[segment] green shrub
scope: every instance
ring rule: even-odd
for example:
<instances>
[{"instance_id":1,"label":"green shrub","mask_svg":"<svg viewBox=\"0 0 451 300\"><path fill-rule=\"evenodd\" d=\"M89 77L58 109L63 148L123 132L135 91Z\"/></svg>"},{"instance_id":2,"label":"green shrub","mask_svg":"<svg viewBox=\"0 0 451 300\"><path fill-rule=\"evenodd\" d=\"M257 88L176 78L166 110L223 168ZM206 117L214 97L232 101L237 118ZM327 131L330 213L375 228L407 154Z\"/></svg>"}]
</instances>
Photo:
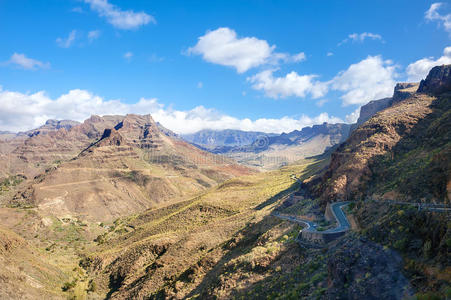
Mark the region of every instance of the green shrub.
<instances>
[{"instance_id":1,"label":"green shrub","mask_svg":"<svg viewBox=\"0 0 451 300\"><path fill-rule=\"evenodd\" d=\"M74 281L69 282L65 282L62 287L63 292L64 291L68 291L72 289L76 286L77 282L77 279L72 280Z\"/></svg>"}]
</instances>

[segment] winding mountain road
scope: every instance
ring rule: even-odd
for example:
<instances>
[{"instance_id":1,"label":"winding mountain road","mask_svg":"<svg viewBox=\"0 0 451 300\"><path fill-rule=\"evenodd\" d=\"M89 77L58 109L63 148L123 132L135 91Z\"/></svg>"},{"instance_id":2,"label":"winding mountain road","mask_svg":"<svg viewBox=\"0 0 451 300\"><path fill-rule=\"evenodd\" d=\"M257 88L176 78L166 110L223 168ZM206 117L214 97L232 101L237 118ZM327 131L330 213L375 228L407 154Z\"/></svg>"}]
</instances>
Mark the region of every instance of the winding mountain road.
<instances>
[{"instance_id":1,"label":"winding mountain road","mask_svg":"<svg viewBox=\"0 0 451 300\"><path fill-rule=\"evenodd\" d=\"M346 216L342 209L342 208L351 202L337 202L332 204L331 205L331 209L335 218L337 223L336 227L321 231L317 230L318 225L314 222L309 220L297 218L298 217L292 216L282 215L276 212L273 212L272 215L280 219L281 219L297 223L301 225L305 226L304 231L315 232L326 234L330 233L345 232L351 228L349 221Z\"/></svg>"},{"instance_id":2,"label":"winding mountain road","mask_svg":"<svg viewBox=\"0 0 451 300\"><path fill-rule=\"evenodd\" d=\"M350 223L342 209L342 208L350 203L348 200L344 202L336 202L331 204L331 210L334 216L337 223L337 226L328 230L320 231L322 233L330 233L343 232L349 230L351 227ZM298 223L306 227L302 230L313 232L319 232L319 231L315 228L319 226L314 222L308 220L302 219L292 216L284 216L277 213L273 213L273 215L279 218ZM302 186L302 181L294 175L292 175L291 178L297 181Z\"/></svg>"},{"instance_id":3,"label":"winding mountain road","mask_svg":"<svg viewBox=\"0 0 451 300\"><path fill-rule=\"evenodd\" d=\"M272 212L271 215L281 219L297 223L304 227L301 232L312 233L316 235L326 235L333 238L351 229L351 225L346 215L343 210L343 208L352 202L346 201L344 202L339 202L331 203L329 209L335 219L337 223L336 227L325 230L317 230L318 225L314 222L309 220L299 218L295 216L286 215L282 215L277 212ZM380 201L381 203L385 203L401 205L411 205L418 206L419 210L423 209L431 211L442 212L450 212L451 210L449 206L442 204L437 204L415 203L395 201ZM302 184L301 180L294 176L291 178L295 180L299 183Z\"/></svg>"}]
</instances>

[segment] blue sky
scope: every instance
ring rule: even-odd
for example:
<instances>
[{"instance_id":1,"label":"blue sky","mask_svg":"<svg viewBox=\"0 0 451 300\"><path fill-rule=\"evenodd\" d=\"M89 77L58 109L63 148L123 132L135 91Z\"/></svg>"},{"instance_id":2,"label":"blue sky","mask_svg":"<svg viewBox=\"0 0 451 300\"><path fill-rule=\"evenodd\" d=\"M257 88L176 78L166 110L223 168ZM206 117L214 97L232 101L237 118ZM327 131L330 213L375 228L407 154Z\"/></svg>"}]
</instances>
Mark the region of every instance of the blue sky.
<instances>
[{"instance_id":1,"label":"blue sky","mask_svg":"<svg viewBox=\"0 0 451 300\"><path fill-rule=\"evenodd\" d=\"M421 79L434 64L451 63L450 37L451 33L451 3L424 1L199 1L49 0L43 1L0 0L0 35L3 41L0 52L0 130L24 130L38 126L48 118L72 118L80 121L92 114L151 113L156 119L177 132L190 132L205 128L232 128L278 132L291 130L321 122L353 121L360 106L373 99L390 96L395 82Z\"/></svg>"}]
</instances>

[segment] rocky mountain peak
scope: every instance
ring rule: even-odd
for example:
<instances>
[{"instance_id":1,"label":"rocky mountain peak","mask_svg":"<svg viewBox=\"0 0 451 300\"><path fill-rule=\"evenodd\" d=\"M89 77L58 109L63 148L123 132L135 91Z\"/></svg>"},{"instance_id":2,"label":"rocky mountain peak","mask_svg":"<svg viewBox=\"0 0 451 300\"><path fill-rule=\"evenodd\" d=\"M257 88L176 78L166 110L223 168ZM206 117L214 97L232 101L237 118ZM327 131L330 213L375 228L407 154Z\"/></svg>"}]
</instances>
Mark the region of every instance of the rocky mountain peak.
<instances>
[{"instance_id":1,"label":"rocky mountain peak","mask_svg":"<svg viewBox=\"0 0 451 300\"><path fill-rule=\"evenodd\" d=\"M85 120L84 123L97 123L102 121L102 117L101 117L97 115L91 115L91 117Z\"/></svg>"},{"instance_id":2,"label":"rocky mountain peak","mask_svg":"<svg viewBox=\"0 0 451 300\"><path fill-rule=\"evenodd\" d=\"M451 91L451 65L443 65L441 66L437 66L431 69L426 79L422 80L418 89L418 93L424 93L436 95L441 94L445 92Z\"/></svg>"},{"instance_id":3,"label":"rocky mountain peak","mask_svg":"<svg viewBox=\"0 0 451 300\"><path fill-rule=\"evenodd\" d=\"M119 146L123 144L124 143L124 139L120 133L117 130L113 129L105 129L105 130L99 142L95 145L100 146Z\"/></svg>"},{"instance_id":4,"label":"rocky mountain peak","mask_svg":"<svg viewBox=\"0 0 451 300\"><path fill-rule=\"evenodd\" d=\"M121 133L128 142L128 143L139 147L140 148L154 148L160 136L160 132L159 128L151 116L152 115L145 115L127 114L123 120L114 127L117 130Z\"/></svg>"}]
</instances>

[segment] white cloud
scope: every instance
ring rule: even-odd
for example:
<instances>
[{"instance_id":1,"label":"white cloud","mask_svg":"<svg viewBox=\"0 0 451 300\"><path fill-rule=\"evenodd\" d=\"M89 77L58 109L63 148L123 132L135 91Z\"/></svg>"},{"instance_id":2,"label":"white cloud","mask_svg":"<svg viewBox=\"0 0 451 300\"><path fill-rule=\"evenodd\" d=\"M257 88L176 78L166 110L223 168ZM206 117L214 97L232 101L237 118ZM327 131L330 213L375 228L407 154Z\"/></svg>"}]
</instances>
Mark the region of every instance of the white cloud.
<instances>
[{"instance_id":1,"label":"white cloud","mask_svg":"<svg viewBox=\"0 0 451 300\"><path fill-rule=\"evenodd\" d=\"M327 99L321 99L317 101L316 104L318 107L321 107L326 103L330 101Z\"/></svg>"},{"instance_id":2,"label":"white cloud","mask_svg":"<svg viewBox=\"0 0 451 300\"><path fill-rule=\"evenodd\" d=\"M274 64L278 64L281 60L281 62L289 63L294 62L294 63L299 62L306 60L306 56L304 52L300 52L300 53L292 55L285 53L273 53L273 54L270 60L270 63Z\"/></svg>"},{"instance_id":3,"label":"white cloud","mask_svg":"<svg viewBox=\"0 0 451 300\"><path fill-rule=\"evenodd\" d=\"M195 46L188 49L187 53L201 55L205 61L225 66L234 67L238 73L242 73L252 68L266 64L277 64L280 62L299 62L305 60L306 56L303 52L293 55L274 52L276 46L270 46L267 41L258 39L254 37L238 37L236 32L229 28L223 27L212 31L208 31L205 35L201 36Z\"/></svg>"},{"instance_id":4,"label":"white cloud","mask_svg":"<svg viewBox=\"0 0 451 300\"><path fill-rule=\"evenodd\" d=\"M198 88L200 89L203 88L203 82L199 81L201 82L198 82L197 87Z\"/></svg>"},{"instance_id":5,"label":"white cloud","mask_svg":"<svg viewBox=\"0 0 451 300\"><path fill-rule=\"evenodd\" d=\"M318 98L323 96L328 92L327 84L315 80L316 75L299 75L297 72L293 71L285 75L285 77L273 77L274 70L266 70L246 79L253 84L252 88L256 90L260 90L264 91L266 96L277 99L278 97L282 98L292 96L303 98L309 94L314 98Z\"/></svg>"},{"instance_id":6,"label":"white cloud","mask_svg":"<svg viewBox=\"0 0 451 300\"><path fill-rule=\"evenodd\" d=\"M292 56L291 55L291 59L295 62L300 62L306 60L306 56L304 52L301 52L299 53Z\"/></svg>"},{"instance_id":7,"label":"white cloud","mask_svg":"<svg viewBox=\"0 0 451 300\"><path fill-rule=\"evenodd\" d=\"M447 64L451 64L451 47L446 47L443 52L443 56L435 60L431 57L429 58L425 58L418 60L413 63L409 64L406 70L408 77L408 82L417 82L426 77L432 67L439 65Z\"/></svg>"},{"instance_id":8,"label":"white cloud","mask_svg":"<svg viewBox=\"0 0 451 300\"><path fill-rule=\"evenodd\" d=\"M41 62L41 61L26 57L26 54L14 53L13 54L7 64L14 64L19 66L24 69L31 70L35 70L39 68L48 68L50 67L50 63L46 62L47 63Z\"/></svg>"},{"instance_id":9,"label":"white cloud","mask_svg":"<svg viewBox=\"0 0 451 300\"><path fill-rule=\"evenodd\" d=\"M129 51L130 52L126 52L123 56L126 60L131 60L131 58L132 58L134 54L133 53Z\"/></svg>"},{"instance_id":10,"label":"white cloud","mask_svg":"<svg viewBox=\"0 0 451 300\"><path fill-rule=\"evenodd\" d=\"M327 55L329 57L334 55L334 53L332 52L328 52Z\"/></svg>"},{"instance_id":11,"label":"white cloud","mask_svg":"<svg viewBox=\"0 0 451 300\"><path fill-rule=\"evenodd\" d=\"M85 0L85 4L86 3L90 4L91 9L99 14L99 16L106 18L108 22L118 29L128 30L132 29L136 29L140 27L149 23L157 23L154 17L144 12L135 12L131 10L122 10L115 5L108 3L108 0Z\"/></svg>"},{"instance_id":12,"label":"white cloud","mask_svg":"<svg viewBox=\"0 0 451 300\"><path fill-rule=\"evenodd\" d=\"M346 115L345 119L346 123L352 124L357 122L358 119L360 114L360 108L359 106L356 110L347 115Z\"/></svg>"},{"instance_id":13,"label":"white cloud","mask_svg":"<svg viewBox=\"0 0 451 300\"><path fill-rule=\"evenodd\" d=\"M58 45L59 46L63 48L68 48L72 45L75 40L76 36L76 30L72 30L69 34L67 38L57 38L56 41Z\"/></svg>"},{"instance_id":14,"label":"white cloud","mask_svg":"<svg viewBox=\"0 0 451 300\"><path fill-rule=\"evenodd\" d=\"M443 26L445 30L451 34L451 14L441 15L438 11L442 6L443 8L443 3L437 2L439 3L435 3L431 4L430 8L425 12L425 19L429 21L435 21L439 22L439 24Z\"/></svg>"},{"instance_id":15,"label":"white cloud","mask_svg":"<svg viewBox=\"0 0 451 300\"><path fill-rule=\"evenodd\" d=\"M350 41L355 42L364 42L366 38L367 39L378 40L383 41L382 37L381 35L368 32L364 32L359 34L357 33L353 33L348 35L348 37L339 43L338 46L339 46Z\"/></svg>"},{"instance_id":16,"label":"white cloud","mask_svg":"<svg viewBox=\"0 0 451 300\"><path fill-rule=\"evenodd\" d=\"M93 30L88 32L88 37L89 41L92 41L100 37L101 32L99 31L101 30Z\"/></svg>"},{"instance_id":17,"label":"white cloud","mask_svg":"<svg viewBox=\"0 0 451 300\"><path fill-rule=\"evenodd\" d=\"M348 69L340 73L331 80L331 88L345 93L345 94L341 96L344 105L358 104L362 105L372 100L392 96L395 83L395 79L397 76L396 67L391 60L384 60L379 56L368 56L367 58L355 64L350 65Z\"/></svg>"},{"instance_id":18,"label":"white cloud","mask_svg":"<svg viewBox=\"0 0 451 300\"><path fill-rule=\"evenodd\" d=\"M55 99L51 99L43 91L32 94L25 94L17 92L7 91L0 89L0 102L2 106L0 113L0 130L23 131L38 127L48 119L68 119L82 121L94 114L102 115L109 114L121 114L132 113L145 114L150 113L156 121L160 122L166 127L178 133L191 133L203 129L222 129L226 128L270 132L286 132L325 122L334 123L343 121L341 119L322 113L314 117L303 115L299 118L283 117L279 119L269 118L263 118L255 120L246 119L240 119L220 113L215 110L199 106L187 111L182 111L166 108L155 99L148 99L142 98L136 103L131 104L122 102L118 100L106 100L85 90L72 90Z\"/></svg>"}]
</instances>

